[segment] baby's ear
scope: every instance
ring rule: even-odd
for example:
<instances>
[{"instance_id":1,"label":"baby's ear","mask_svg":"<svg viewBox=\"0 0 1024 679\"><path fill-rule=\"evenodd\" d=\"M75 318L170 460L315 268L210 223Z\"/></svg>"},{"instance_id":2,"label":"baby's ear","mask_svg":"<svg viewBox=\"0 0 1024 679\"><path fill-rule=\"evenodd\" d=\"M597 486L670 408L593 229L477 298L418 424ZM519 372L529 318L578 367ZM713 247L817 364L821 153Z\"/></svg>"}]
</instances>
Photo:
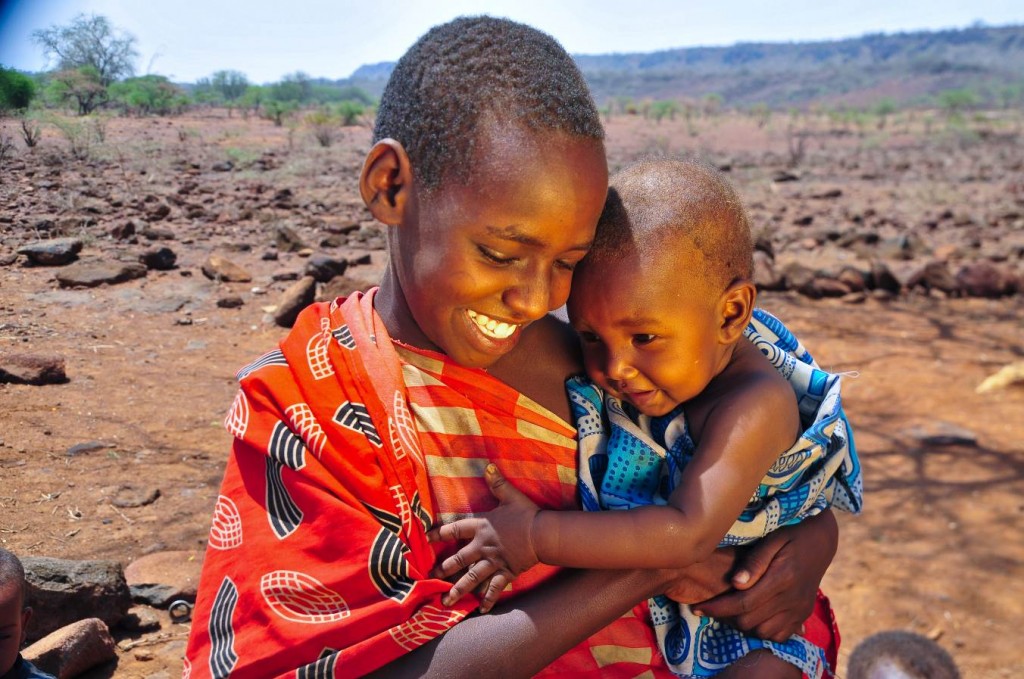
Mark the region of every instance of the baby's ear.
<instances>
[{"instance_id":1,"label":"baby's ear","mask_svg":"<svg viewBox=\"0 0 1024 679\"><path fill-rule=\"evenodd\" d=\"M395 140L388 138L377 142L367 154L359 180L359 189L364 202L375 219L385 224L393 226L400 224L403 217L406 201L412 185L412 170L409 158L403 146Z\"/></svg>"},{"instance_id":2,"label":"baby's ear","mask_svg":"<svg viewBox=\"0 0 1024 679\"><path fill-rule=\"evenodd\" d=\"M724 344L735 342L742 337L752 315L756 298L756 288L750 280L741 280L730 285L722 295L720 299L720 341Z\"/></svg>"},{"instance_id":3,"label":"baby's ear","mask_svg":"<svg viewBox=\"0 0 1024 679\"><path fill-rule=\"evenodd\" d=\"M24 644L27 637L28 624L32 616L33 610L31 607L24 607L22 613L22 624L21 626L22 636L20 644Z\"/></svg>"}]
</instances>

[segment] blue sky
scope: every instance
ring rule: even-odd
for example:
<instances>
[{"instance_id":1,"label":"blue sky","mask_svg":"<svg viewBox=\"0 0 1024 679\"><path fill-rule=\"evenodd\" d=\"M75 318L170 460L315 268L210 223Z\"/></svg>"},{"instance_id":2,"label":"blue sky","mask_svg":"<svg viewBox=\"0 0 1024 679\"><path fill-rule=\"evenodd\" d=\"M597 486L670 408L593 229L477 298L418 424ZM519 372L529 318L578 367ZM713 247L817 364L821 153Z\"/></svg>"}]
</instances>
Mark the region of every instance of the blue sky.
<instances>
[{"instance_id":1,"label":"blue sky","mask_svg":"<svg viewBox=\"0 0 1024 679\"><path fill-rule=\"evenodd\" d=\"M48 65L30 36L33 30L69 22L79 12L102 14L138 39L138 74L155 73L188 83L220 69L237 69L258 83L275 81L297 70L329 78L345 78L362 64L396 60L413 41L430 27L460 15L485 13L513 18L547 31L573 53L644 52L675 47L722 45L755 41L782 42L854 37L868 33L965 27L977 21L990 25L1024 24L1024 0L976 0L969 2L946 0L867 0L853 1L757 0L391 0L133 0L0 0L0 65L31 71L44 70Z\"/></svg>"}]
</instances>

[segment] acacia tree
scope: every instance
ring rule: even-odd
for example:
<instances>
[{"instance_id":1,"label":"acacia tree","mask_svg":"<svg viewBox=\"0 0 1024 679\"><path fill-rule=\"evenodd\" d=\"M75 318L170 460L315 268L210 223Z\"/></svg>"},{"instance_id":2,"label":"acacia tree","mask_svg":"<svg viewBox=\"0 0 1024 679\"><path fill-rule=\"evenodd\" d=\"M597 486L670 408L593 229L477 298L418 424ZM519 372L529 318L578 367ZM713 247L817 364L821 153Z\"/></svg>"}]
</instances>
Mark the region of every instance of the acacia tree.
<instances>
[{"instance_id":1,"label":"acacia tree","mask_svg":"<svg viewBox=\"0 0 1024 679\"><path fill-rule=\"evenodd\" d=\"M118 79L134 74L134 60L139 56L135 48L136 37L114 28L105 16L94 14L79 14L66 26L53 26L32 32L33 40L42 47L47 58L56 58L58 69L62 71L77 70L88 67L94 69L101 85L105 88Z\"/></svg>"}]
</instances>

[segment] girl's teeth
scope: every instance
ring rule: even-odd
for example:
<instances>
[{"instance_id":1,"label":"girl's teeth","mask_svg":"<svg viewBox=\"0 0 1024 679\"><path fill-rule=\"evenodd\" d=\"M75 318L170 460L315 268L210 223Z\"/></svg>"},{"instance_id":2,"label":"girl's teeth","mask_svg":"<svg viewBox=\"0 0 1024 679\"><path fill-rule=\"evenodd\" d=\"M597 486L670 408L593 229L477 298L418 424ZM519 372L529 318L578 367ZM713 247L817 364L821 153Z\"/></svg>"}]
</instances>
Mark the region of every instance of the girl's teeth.
<instances>
[{"instance_id":1,"label":"girl's teeth","mask_svg":"<svg viewBox=\"0 0 1024 679\"><path fill-rule=\"evenodd\" d=\"M485 335L494 339L505 339L512 335L518 326L516 325L497 321L477 312L472 311L468 311L468 315Z\"/></svg>"}]
</instances>

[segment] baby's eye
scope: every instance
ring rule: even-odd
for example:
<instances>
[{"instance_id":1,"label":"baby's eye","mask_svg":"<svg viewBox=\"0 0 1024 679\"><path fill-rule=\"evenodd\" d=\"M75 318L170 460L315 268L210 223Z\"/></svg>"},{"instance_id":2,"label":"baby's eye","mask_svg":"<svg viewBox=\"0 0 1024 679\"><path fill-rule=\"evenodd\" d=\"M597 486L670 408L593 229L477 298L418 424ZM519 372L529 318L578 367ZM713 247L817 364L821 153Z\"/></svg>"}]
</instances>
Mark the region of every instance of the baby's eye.
<instances>
[{"instance_id":1,"label":"baby's eye","mask_svg":"<svg viewBox=\"0 0 1024 679\"><path fill-rule=\"evenodd\" d=\"M650 343L655 340L657 335L646 333L633 334L633 340L635 344L640 345L645 345Z\"/></svg>"},{"instance_id":2,"label":"baby's eye","mask_svg":"<svg viewBox=\"0 0 1024 679\"><path fill-rule=\"evenodd\" d=\"M478 249L483 256L490 262L500 265L505 265L513 263L518 259L514 257L506 257L488 248L478 244Z\"/></svg>"},{"instance_id":3,"label":"baby's eye","mask_svg":"<svg viewBox=\"0 0 1024 679\"><path fill-rule=\"evenodd\" d=\"M599 337L595 333L588 331L580 331L579 335L582 342L590 344L591 343L596 343L599 341Z\"/></svg>"}]
</instances>

